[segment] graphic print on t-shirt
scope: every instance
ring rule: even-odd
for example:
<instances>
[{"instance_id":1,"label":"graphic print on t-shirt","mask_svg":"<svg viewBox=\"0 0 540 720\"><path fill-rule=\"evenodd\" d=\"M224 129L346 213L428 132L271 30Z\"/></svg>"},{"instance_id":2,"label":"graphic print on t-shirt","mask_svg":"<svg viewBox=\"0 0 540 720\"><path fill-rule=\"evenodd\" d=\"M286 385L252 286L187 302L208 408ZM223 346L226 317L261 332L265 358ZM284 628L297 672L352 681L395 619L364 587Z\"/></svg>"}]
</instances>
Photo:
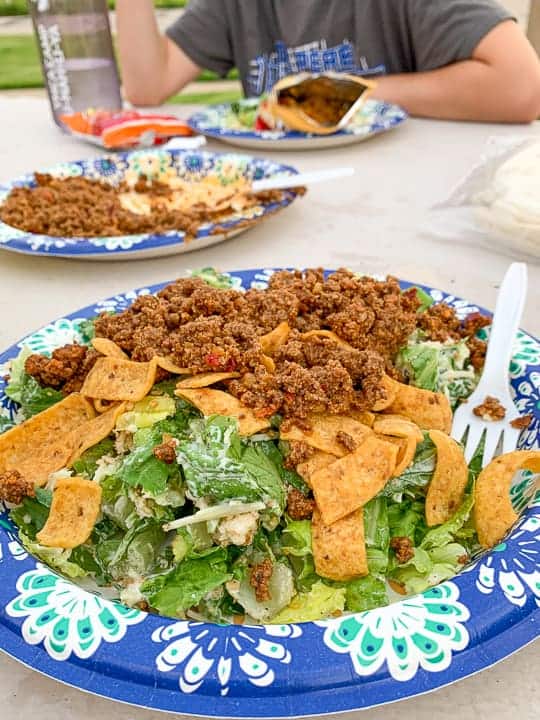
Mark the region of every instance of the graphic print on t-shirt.
<instances>
[{"instance_id":1,"label":"graphic print on t-shirt","mask_svg":"<svg viewBox=\"0 0 540 720\"><path fill-rule=\"evenodd\" d=\"M383 64L370 67L366 57L362 56L357 63L355 48L351 41L345 40L339 45L328 48L325 40L320 40L289 49L284 42L276 42L274 51L259 55L251 61L248 81L250 89L250 95L260 95L270 90L278 80L286 76L301 72L307 72L318 73L328 71L340 72L366 76L383 74L387 71Z\"/></svg>"}]
</instances>

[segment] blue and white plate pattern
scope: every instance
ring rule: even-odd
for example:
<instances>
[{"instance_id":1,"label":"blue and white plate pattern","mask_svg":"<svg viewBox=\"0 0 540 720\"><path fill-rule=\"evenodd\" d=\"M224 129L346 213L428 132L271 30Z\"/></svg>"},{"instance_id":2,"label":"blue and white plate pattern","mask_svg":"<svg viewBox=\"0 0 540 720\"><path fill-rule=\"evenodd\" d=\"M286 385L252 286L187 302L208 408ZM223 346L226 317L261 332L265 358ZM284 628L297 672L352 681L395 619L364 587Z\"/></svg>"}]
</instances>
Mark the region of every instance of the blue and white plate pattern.
<instances>
[{"instance_id":1,"label":"blue and white plate pattern","mask_svg":"<svg viewBox=\"0 0 540 720\"><path fill-rule=\"evenodd\" d=\"M374 100L366 100L350 124L344 129L331 135L324 136L308 134L296 131L278 131L274 130L262 131L249 130L235 119L231 119L230 104L225 104L210 106L190 117L187 122L193 130L203 135L221 140L230 144L247 148L273 150L323 149L355 143L396 128L408 118L406 111L396 105Z\"/></svg>"},{"instance_id":2,"label":"blue and white plate pattern","mask_svg":"<svg viewBox=\"0 0 540 720\"><path fill-rule=\"evenodd\" d=\"M315 623L261 627L223 626L164 618L134 610L89 593L49 570L25 552L5 512L0 514L0 649L46 675L99 695L154 709L214 717L288 717L323 714L370 707L431 691L488 667L536 639L540 626L540 493L532 494L531 478L526 475L512 488L512 498L521 518L505 540L458 576L422 594L379 609ZM540 448L540 342L525 333L518 334L509 378L519 411L533 414L533 424L521 437L521 448ZM38 331L0 355L0 377L4 377L8 360L17 355L23 343L42 353L79 337L79 322L104 310L121 311L139 295L160 290L161 285L114 296L59 320ZM273 270L232 272L235 288L265 287ZM463 315L480 309L434 289L424 288L436 301L451 304ZM2 413L12 415L15 410L3 395L4 380L0 380Z\"/></svg>"},{"instance_id":3,"label":"blue and white plate pattern","mask_svg":"<svg viewBox=\"0 0 540 720\"><path fill-rule=\"evenodd\" d=\"M290 204L296 197L295 190L286 190L281 201L250 208L241 213L231 214L231 218L216 225L209 223L200 226L197 237L187 240L183 231L171 231L163 233L91 238L63 238L29 233L12 227L0 221L0 248L26 254L99 260L148 258L188 252L212 245L234 236ZM101 179L116 183L122 180L136 180L140 174L165 182L169 179L179 177L183 179L197 181L209 175L216 176L225 184L241 178L256 180L280 174L297 174L294 168L263 159L236 153L215 153L198 150L193 151L160 149L121 153L84 160L58 164L46 171L60 178L78 176L93 179ZM0 186L0 206L13 187L34 185L33 174L29 174Z\"/></svg>"}]
</instances>

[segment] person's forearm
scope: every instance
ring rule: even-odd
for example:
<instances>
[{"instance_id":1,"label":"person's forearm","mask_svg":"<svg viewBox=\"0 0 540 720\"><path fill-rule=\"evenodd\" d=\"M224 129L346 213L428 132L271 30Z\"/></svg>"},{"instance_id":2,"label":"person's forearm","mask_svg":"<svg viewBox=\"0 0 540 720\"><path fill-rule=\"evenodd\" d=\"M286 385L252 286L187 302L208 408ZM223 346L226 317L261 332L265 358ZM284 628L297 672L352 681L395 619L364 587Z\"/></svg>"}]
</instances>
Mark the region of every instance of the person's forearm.
<instances>
[{"instance_id":1,"label":"person's forearm","mask_svg":"<svg viewBox=\"0 0 540 720\"><path fill-rule=\"evenodd\" d=\"M136 104L145 102L138 99L147 97L147 89L154 87L166 64L166 50L164 44L164 38L160 35L155 16L152 0L117 0L116 9L119 54L121 64L124 89L128 98Z\"/></svg>"},{"instance_id":2,"label":"person's forearm","mask_svg":"<svg viewBox=\"0 0 540 720\"><path fill-rule=\"evenodd\" d=\"M196 76L200 70L177 46L159 31L156 19L152 0L117 0L116 7L118 43L124 91L128 99L136 105L157 105L182 88Z\"/></svg>"},{"instance_id":3,"label":"person's forearm","mask_svg":"<svg viewBox=\"0 0 540 720\"><path fill-rule=\"evenodd\" d=\"M469 60L429 72L385 76L378 79L378 86L374 92L374 97L401 105L413 116L458 120L492 122L530 122L540 116L540 103L537 92L529 92L528 87L519 87L513 82L505 83L503 78L489 65L477 60Z\"/></svg>"}]
</instances>

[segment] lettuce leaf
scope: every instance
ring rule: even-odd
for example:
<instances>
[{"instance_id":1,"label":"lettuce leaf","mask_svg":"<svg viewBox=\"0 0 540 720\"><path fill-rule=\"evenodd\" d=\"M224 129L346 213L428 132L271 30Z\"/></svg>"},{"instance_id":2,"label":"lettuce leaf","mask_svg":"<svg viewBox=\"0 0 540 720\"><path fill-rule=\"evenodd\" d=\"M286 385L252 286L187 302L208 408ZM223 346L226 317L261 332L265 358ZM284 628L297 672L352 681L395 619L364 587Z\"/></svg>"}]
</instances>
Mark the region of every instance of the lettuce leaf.
<instances>
[{"instance_id":1,"label":"lettuce leaf","mask_svg":"<svg viewBox=\"0 0 540 720\"><path fill-rule=\"evenodd\" d=\"M178 457L182 467L190 495L196 499L204 499L213 504L218 504L231 499L247 502L262 500L270 507L267 515L272 516L271 525L275 526L284 509L286 500L285 488L278 469L267 454L257 447L258 443L243 445L237 431L237 423L235 419L218 416L212 416L203 420L196 420L191 423L192 436L189 441L181 443L178 448Z\"/></svg>"},{"instance_id":2,"label":"lettuce leaf","mask_svg":"<svg viewBox=\"0 0 540 720\"><path fill-rule=\"evenodd\" d=\"M414 336L407 345L399 351L396 361L396 366L406 374L413 385L428 390L445 393L453 408L464 398L468 397L474 389L478 381L477 374L469 361L470 353L465 340L454 343L445 343L423 340L418 336Z\"/></svg>"},{"instance_id":3,"label":"lettuce leaf","mask_svg":"<svg viewBox=\"0 0 540 720\"><path fill-rule=\"evenodd\" d=\"M345 606L348 611L355 612L361 612L388 604L386 585L383 580L372 575L368 575L351 581L345 585Z\"/></svg>"},{"instance_id":4,"label":"lettuce leaf","mask_svg":"<svg viewBox=\"0 0 540 720\"><path fill-rule=\"evenodd\" d=\"M49 388L42 388L36 380L25 372L25 363L27 358L32 354L30 349L25 347L11 363L10 378L5 390L5 394L15 402L19 404L22 413L26 419L45 410L63 399L63 394L59 391Z\"/></svg>"},{"instance_id":5,"label":"lettuce leaf","mask_svg":"<svg viewBox=\"0 0 540 720\"><path fill-rule=\"evenodd\" d=\"M79 578L87 576L89 573L78 564L72 560L73 551L66 549L46 547L32 540L21 531L19 535L22 544L28 552L59 573L70 578Z\"/></svg>"},{"instance_id":6,"label":"lettuce leaf","mask_svg":"<svg viewBox=\"0 0 540 720\"><path fill-rule=\"evenodd\" d=\"M278 613L290 603L295 593L295 589L292 571L288 565L279 561L273 563L273 571L268 583L269 599L261 601L257 600L254 589L251 585L249 573L243 573L240 581L236 578L227 583L226 589L236 602L242 606L249 617L264 623L270 621ZM257 557L257 562L261 561L264 556ZM244 558L241 558L238 564L243 564Z\"/></svg>"},{"instance_id":7,"label":"lettuce leaf","mask_svg":"<svg viewBox=\"0 0 540 720\"><path fill-rule=\"evenodd\" d=\"M110 455L115 453L115 446L113 438L107 438L85 451L81 457L73 463L74 470L79 474L85 475L92 480L97 469L99 459L106 455Z\"/></svg>"},{"instance_id":8,"label":"lettuce leaf","mask_svg":"<svg viewBox=\"0 0 540 720\"><path fill-rule=\"evenodd\" d=\"M137 431L134 436L134 446L132 450L123 461L118 476L127 487L138 487L153 496L163 495L167 490L170 482L176 480L178 485L180 475L178 465L174 463L169 465L157 459L153 453L154 448L161 443L167 421L161 421L149 428L145 428Z\"/></svg>"},{"instance_id":9,"label":"lettuce leaf","mask_svg":"<svg viewBox=\"0 0 540 720\"><path fill-rule=\"evenodd\" d=\"M215 288L222 289L229 289L233 287L233 279L228 275L220 273L215 269L211 267L209 267L196 270L191 273L192 277L196 277L201 279L209 285Z\"/></svg>"},{"instance_id":10,"label":"lettuce leaf","mask_svg":"<svg viewBox=\"0 0 540 720\"><path fill-rule=\"evenodd\" d=\"M342 612L345 608L346 598L346 588L331 587L319 581L314 583L309 592L301 593L294 597L290 604L271 619L273 624L279 624L317 621Z\"/></svg>"},{"instance_id":11,"label":"lettuce leaf","mask_svg":"<svg viewBox=\"0 0 540 720\"><path fill-rule=\"evenodd\" d=\"M162 614L174 617L184 617L186 610L196 605L211 591L227 582L231 577L227 567L227 553L222 547L217 549L203 557L184 560L168 573L146 580L141 587L141 592L145 595L150 606Z\"/></svg>"},{"instance_id":12,"label":"lettuce leaf","mask_svg":"<svg viewBox=\"0 0 540 720\"><path fill-rule=\"evenodd\" d=\"M456 538L468 520L474 503L474 494L466 496L461 506L447 522L431 529L426 532L419 546L415 547L414 556L406 563L400 565L391 572L391 578L404 586L407 593L419 593L432 586L452 577L462 569L464 563L464 559L469 557L470 551L468 545L455 542Z\"/></svg>"},{"instance_id":13,"label":"lettuce leaf","mask_svg":"<svg viewBox=\"0 0 540 720\"><path fill-rule=\"evenodd\" d=\"M418 444L413 462L399 477L393 478L389 481L382 492L383 496L390 499L394 502L399 503L406 497L413 498L424 497L425 491L431 479L436 466L436 450L435 446L430 439L426 432L423 441Z\"/></svg>"},{"instance_id":14,"label":"lettuce leaf","mask_svg":"<svg viewBox=\"0 0 540 720\"><path fill-rule=\"evenodd\" d=\"M77 326L80 335L82 339L85 344L90 344L95 336L95 325L94 321L98 318L90 318L85 320L80 321Z\"/></svg>"},{"instance_id":15,"label":"lettuce leaf","mask_svg":"<svg viewBox=\"0 0 540 720\"><path fill-rule=\"evenodd\" d=\"M166 536L159 523L147 518L130 528L121 538L116 547L114 545L119 537L112 538L109 542L106 553L101 552L98 546L98 556L100 557L102 566L106 568L108 574L115 580L123 580L127 578L139 578L155 572L163 558L162 553Z\"/></svg>"},{"instance_id":16,"label":"lettuce leaf","mask_svg":"<svg viewBox=\"0 0 540 720\"><path fill-rule=\"evenodd\" d=\"M25 497L20 505L14 508L10 512L10 518L17 526L22 534L23 534L31 541L35 541L36 535L44 526L48 517L52 500L52 492L38 488L35 497Z\"/></svg>"},{"instance_id":17,"label":"lettuce leaf","mask_svg":"<svg viewBox=\"0 0 540 720\"><path fill-rule=\"evenodd\" d=\"M385 496L377 496L367 503L364 507L364 526L365 540L367 547L378 548L384 552L388 551L390 539L390 534L387 509L387 502Z\"/></svg>"},{"instance_id":18,"label":"lettuce leaf","mask_svg":"<svg viewBox=\"0 0 540 720\"><path fill-rule=\"evenodd\" d=\"M166 394L162 395L149 396L136 403L131 410L119 416L116 423L116 430L129 430L133 428L133 431L143 428L148 428L169 417L175 415L176 411L176 404L173 398Z\"/></svg>"}]
</instances>

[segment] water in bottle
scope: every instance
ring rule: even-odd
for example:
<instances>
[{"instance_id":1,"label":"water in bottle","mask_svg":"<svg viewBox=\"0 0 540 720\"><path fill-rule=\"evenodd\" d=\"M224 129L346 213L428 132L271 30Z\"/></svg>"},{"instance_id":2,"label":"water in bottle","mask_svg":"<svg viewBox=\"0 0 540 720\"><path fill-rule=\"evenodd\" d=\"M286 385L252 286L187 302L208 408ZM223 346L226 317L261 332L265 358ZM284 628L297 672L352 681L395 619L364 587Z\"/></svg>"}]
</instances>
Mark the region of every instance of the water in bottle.
<instances>
[{"instance_id":1,"label":"water in bottle","mask_svg":"<svg viewBox=\"0 0 540 720\"><path fill-rule=\"evenodd\" d=\"M117 110L121 108L120 82L114 54L106 0L30 0L29 6L38 42L45 81L54 118L58 125L62 128L61 115L95 108Z\"/></svg>"}]
</instances>

